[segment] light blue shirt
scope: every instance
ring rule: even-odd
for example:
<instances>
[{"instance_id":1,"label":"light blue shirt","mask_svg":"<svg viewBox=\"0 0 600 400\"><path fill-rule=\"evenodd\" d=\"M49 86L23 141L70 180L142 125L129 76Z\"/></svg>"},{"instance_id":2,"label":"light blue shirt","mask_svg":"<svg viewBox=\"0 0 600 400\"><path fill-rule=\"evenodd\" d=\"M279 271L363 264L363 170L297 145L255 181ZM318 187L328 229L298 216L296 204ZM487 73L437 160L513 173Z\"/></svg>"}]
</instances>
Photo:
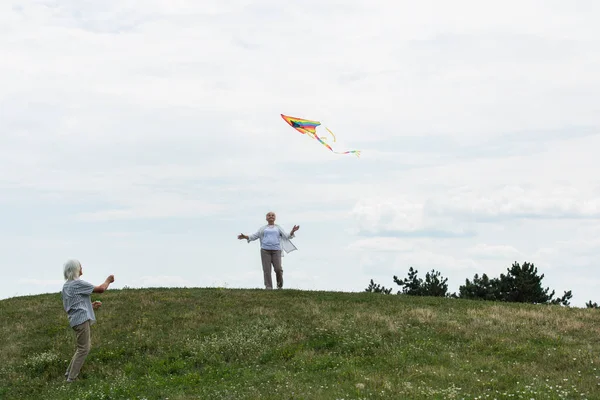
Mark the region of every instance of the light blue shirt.
<instances>
[{"instance_id":1,"label":"light blue shirt","mask_svg":"<svg viewBox=\"0 0 600 400\"><path fill-rule=\"evenodd\" d=\"M290 239L296 236L288 233L282 229L279 225L276 224L272 227L266 225L262 226L257 232L249 235L247 241L250 242L259 239L261 244L261 248L264 248L265 239L271 243L270 246L274 243L272 242L273 236L270 240L266 238L267 232L270 232L271 230L280 232L274 237L279 241L278 248L284 251L281 255L284 256L284 252L287 253L297 250L297 248Z\"/></svg>"},{"instance_id":2,"label":"light blue shirt","mask_svg":"<svg viewBox=\"0 0 600 400\"><path fill-rule=\"evenodd\" d=\"M267 250L281 250L280 241L280 232L278 228L274 226L269 226L264 229L263 239L261 243L261 248Z\"/></svg>"},{"instance_id":3,"label":"light blue shirt","mask_svg":"<svg viewBox=\"0 0 600 400\"><path fill-rule=\"evenodd\" d=\"M73 327L81 324L89 320L92 326L96 321L91 301L91 294L93 293L94 285L81 279L76 279L74 280L68 280L64 283L61 294L64 308L68 315L70 326Z\"/></svg>"}]
</instances>

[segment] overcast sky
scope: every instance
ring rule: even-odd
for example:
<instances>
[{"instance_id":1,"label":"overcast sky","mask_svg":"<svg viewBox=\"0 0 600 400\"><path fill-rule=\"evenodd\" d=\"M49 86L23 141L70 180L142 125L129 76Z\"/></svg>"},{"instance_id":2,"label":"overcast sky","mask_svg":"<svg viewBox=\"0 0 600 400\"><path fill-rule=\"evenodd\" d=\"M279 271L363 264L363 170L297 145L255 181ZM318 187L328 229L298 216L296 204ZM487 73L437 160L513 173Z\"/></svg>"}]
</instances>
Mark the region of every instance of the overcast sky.
<instances>
[{"instance_id":1,"label":"overcast sky","mask_svg":"<svg viewBox=\"0 0 600 400\"><path fill-rule=\"evenodd\" d=\"M515 262L533 262L557 297L572 289L575 307L600 298L600 3L595 0L492 1L272 0L164 0L83 2L74 0L0 0L0 268L0 298L61 291L63 262L72 257L82 260L85 279L99 285L108 274L115 274L114 288L161 286L263 288L258 241L249 244L236 238L239 233L252 233L265 223L265 213L273 209L285 230L301 225L294 242L299 249L283 258L285 288L362 292L372 280L398 291L392 276L405 277L411 265L423 276L433 268L448 278L451 293L477 273L497 277ZM279 115L318 120L336 134L335 151L362 150L361 156L332 154L318 142L294 131Z\"/></svg>"}]
</instances>

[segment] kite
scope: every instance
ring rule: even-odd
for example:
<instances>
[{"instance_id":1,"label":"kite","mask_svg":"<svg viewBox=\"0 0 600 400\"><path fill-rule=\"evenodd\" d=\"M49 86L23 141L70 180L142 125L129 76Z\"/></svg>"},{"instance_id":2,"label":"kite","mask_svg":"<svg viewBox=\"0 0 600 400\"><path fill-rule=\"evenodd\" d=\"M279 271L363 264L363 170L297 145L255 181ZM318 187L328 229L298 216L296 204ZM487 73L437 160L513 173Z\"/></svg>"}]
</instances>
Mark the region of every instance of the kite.
<instances>
[{"instance_id":1,"label":"kite","mask_svg":"<svg viewBox=\"0 0 600 400\"><path fill-rule=\"evenodd\" d=\"M327 143L325 143L326 138L324 137L322 138L317 135L316 131L316 127L321 125L320 121L316 121L293 117L287 116L281 113L281 116L290 126L298 131L303 134L306 134L312 138L317 140L331 151L337 154L355 154L358 158L360 155L360 151L356 150L341 152L334 151ZM326 129L333 137L335 143L336 139L334 133L326 127Z\"/></svg>"}]
</instances>

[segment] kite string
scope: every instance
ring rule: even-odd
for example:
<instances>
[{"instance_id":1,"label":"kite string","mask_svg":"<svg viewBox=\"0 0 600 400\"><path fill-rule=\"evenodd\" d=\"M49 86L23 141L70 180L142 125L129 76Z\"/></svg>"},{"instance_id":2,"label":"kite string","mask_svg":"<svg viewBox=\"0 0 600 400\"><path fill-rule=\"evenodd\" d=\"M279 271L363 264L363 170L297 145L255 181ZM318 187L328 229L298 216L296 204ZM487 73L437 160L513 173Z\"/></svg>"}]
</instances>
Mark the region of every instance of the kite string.
<instances>
[{"instance_id":1,"label":"kite string","mask_svg":"<svg viewBox=\"0 0 600 400\"><path fill-rule=\"evenodd\" d=\"M334 134L333 133L329 128L325 127L326 130L332 135L334 140L332 141L336 142L336 138Z\"/></svg>"}]
</instances>

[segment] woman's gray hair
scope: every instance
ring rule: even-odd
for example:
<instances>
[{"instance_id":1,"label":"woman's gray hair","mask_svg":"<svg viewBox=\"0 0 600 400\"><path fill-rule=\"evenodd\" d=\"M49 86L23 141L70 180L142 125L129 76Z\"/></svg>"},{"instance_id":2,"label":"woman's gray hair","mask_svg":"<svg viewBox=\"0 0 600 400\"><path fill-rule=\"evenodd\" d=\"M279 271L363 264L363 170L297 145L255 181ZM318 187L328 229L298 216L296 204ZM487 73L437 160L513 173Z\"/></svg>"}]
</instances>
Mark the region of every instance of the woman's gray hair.
<instances>
[{"instance_id":1,"label":"woman's gray hair","mask_svg":"<svg viewBox=\"0 0 600 400\"><path fill-rule=\"evenodd\" d=\"M73 259L67 261L64 265L64 276L65 280L73 280L79 278L80 274L81 263L77 260Z\"/></svg>"}]
</instances>

